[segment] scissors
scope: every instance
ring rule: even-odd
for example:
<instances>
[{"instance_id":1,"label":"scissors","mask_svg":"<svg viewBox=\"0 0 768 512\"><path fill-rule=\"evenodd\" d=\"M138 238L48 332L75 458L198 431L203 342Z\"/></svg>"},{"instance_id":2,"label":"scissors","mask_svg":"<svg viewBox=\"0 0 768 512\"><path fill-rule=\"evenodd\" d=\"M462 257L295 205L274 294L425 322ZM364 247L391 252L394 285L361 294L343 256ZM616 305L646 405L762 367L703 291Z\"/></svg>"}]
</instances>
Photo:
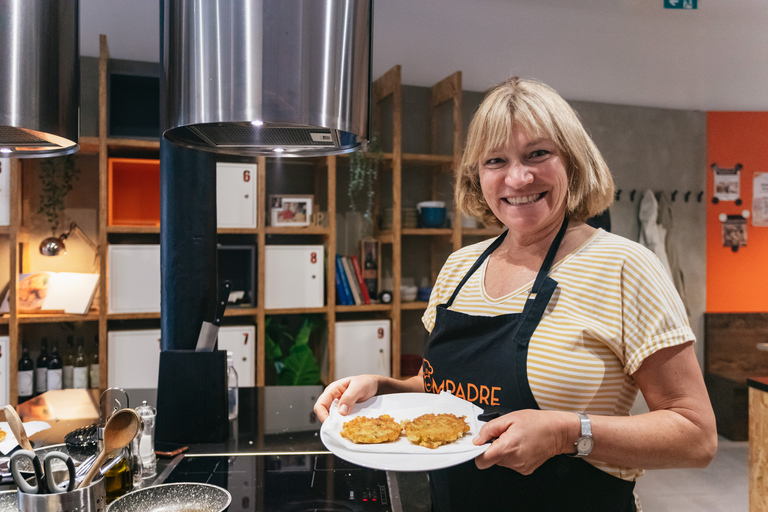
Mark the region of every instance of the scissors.
<instances>
[{"instance_id":1,"label":"scissors","mask_svg":"<svg viewBox=\"0 0 768 512\"><path fill-rule=\"evenodd\" d=\"M62 452L54 451L44 454L42 464L40 458L35 452L27 450L18 450L12 454L10 464L14 481L22 492L30 494L45 494L69 492L74 490L76 472L72 458ZM67 487L63 488L55 480L52 464L55 459L61 460L65 463L69 477ZM31 464L35 475L36 485L29 484L22 474L22 459L27 459Z\"/></svg>"}]
</instances>

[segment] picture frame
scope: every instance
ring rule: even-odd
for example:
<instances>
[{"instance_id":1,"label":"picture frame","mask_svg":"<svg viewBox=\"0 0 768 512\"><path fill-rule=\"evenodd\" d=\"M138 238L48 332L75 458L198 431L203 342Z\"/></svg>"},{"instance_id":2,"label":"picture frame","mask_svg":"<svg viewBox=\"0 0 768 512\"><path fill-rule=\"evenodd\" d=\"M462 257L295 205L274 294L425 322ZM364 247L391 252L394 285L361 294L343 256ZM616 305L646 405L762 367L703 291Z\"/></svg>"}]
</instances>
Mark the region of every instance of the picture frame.
<instances>
[{"instance_id":1,"label":"picture frame","mask_svg":"<svg viewBox=\"0 0 768 512\"><path fill-rule=\"evenodd\" d=\"M310 225L313 211L314 195L269 195L270 213L270 222L271 226L282 227L305 227Z\"/></svg>"}]
</instances>

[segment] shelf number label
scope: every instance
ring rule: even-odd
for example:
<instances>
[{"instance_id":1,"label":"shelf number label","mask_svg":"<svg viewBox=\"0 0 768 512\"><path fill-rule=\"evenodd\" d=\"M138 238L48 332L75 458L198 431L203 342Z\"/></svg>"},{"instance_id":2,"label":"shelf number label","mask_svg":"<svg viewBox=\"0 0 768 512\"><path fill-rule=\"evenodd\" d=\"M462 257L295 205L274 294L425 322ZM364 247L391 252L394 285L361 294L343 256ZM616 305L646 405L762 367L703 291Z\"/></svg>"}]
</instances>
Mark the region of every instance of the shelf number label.
<instances>
[{"instance_id":1,"label":"shelf number label","mask_svg":"<svg viewBox=\"0 0 768 512\"><path fill-rule=\"evenodd\" d=\"M384 329L381 327L379 327L378 330L378 338L380 339L384 338Z\"/></svg>"},{"instance_id":2,"label":"shelf number label","mask_svg":"<svg viewBox=\"0 0 768 512\"><path fill-rule=\"evenodd\" d=\"M310 259L312 264L313 264L317 263L317 253L312 251Z\"/></svg>"},{"instance_id":3,"label":"shelf number label","mask_svg":"<svg viewBox=\"0 0 768 512\"><path fill-rule=\"evenodd\" d=\"M249 170L244 170L243 173L243 181L245 182L249 182L251 179L251 171Z\"/></svg>"}]
</instances>

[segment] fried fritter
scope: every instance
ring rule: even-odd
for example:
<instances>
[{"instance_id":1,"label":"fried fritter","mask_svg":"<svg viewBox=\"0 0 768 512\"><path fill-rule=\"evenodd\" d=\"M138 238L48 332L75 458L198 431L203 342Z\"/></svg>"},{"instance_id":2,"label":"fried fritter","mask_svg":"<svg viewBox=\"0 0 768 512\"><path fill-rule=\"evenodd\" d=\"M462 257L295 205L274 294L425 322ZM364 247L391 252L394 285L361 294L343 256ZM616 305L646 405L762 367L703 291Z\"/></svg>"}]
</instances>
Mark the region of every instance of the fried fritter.
<instances>
[{"instance_id":1,"label":"fried fritter","mask_svg":"<svg viewBox=\"0 0 768 512\"><path fill-rule=\"evenodd\" d=\"M402 426L395 422L393 418L388 415L383 415L376 418L371 418L360 416L344 423L341 433L341 436L357 444L373 444L391 442L396 440L400 437L402 430Z\"/></svg>"},{"instance_id":2,"label":"fried fritter","mask_svg":"<svg viewBox=\"0 0 768 512\"><path fill-rule=\"evenodd\" d=\"M470 428L465 420L466 416L459 417L452 414L433 414L429 413L418 417L412 420L406 420L401 423L405 431L407 437L412 443L432 449L437 448L438 446L452 442L463 436L464 432L469 432Z\"/></svg>"}]
</instances>

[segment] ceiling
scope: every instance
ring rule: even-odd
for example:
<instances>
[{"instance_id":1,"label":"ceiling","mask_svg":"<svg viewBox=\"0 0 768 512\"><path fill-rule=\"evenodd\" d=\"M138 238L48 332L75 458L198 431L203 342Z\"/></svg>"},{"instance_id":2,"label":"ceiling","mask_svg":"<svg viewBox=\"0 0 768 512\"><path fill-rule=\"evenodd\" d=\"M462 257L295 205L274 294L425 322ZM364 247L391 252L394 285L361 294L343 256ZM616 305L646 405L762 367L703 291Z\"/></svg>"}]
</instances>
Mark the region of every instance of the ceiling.
<instances>
[{"instance_id":1,"label":"ceiling","mask_svg":"<svg viewBox=\"0 0 768 512\"><path fill-rule=\"evenodd\" d=\"M699 110L768 110L768 29L768 4L763 0L698 0L698 10L664 10L662 0L374 0L373 76L378 77L394 65L401 64L403 84L429 86L456 71L462 72L464 90L482 91L512 75L537 78L553 86L567 99L646 106ZM112 58L151 61L159 60L159 0L80 0L81 55L98 56L98 35L106 33Z\"/></svg>"}]
</instances>

